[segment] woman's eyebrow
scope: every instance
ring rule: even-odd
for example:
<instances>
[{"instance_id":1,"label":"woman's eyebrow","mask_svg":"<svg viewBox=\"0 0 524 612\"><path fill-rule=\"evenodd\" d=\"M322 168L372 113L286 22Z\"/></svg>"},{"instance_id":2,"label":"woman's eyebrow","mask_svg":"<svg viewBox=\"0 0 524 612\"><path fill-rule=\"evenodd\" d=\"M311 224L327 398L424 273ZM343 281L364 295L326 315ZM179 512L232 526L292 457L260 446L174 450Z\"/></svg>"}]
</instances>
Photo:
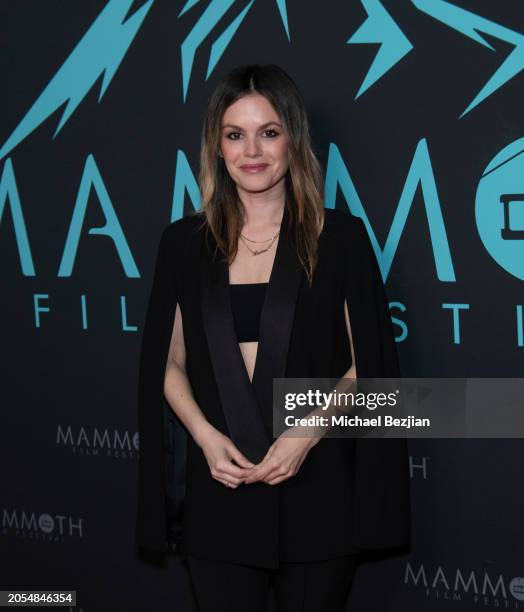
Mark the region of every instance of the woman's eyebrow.
<instances>
[{"instance_id":1,"label":"woman's eyebrow","mask_svg":"<svg viewBox=\"0 0 524 612\"><path fill-rule=\"evenodd\" d=\"M274 121L270 121L270 122L264 124L260 126L259 125L259 129L262 129L269 126L270 125L276 125L280 127L282 127L280 123ZM243 131L243 128L240 127L232 124L223 124L222 129L228 128L233 128L238 130Z\"/></svg>"}]
</instances>

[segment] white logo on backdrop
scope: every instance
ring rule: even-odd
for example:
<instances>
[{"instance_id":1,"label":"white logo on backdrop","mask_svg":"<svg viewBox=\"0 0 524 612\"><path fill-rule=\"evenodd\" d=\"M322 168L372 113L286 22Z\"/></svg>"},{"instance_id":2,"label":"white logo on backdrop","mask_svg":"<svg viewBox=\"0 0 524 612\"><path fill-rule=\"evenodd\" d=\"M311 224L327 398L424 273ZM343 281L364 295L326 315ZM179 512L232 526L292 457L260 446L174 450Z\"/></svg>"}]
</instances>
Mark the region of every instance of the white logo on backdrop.
<instances>
[{"instance_id":1,"label":"white logo on backdrop","mask_svg":"<svg viewBox=\"0 0 524 612\"><path fill-rule=\"evenodd\" d=\"M56 442L57 446L67 448L76 454L89 456L108 457L123 460L136 458L139 450L139 433L126 430L82 426L80 427L57 424Z\"/></svg>"},{"instance_id":2,"label":"white logo on backdrop","mask_svg":"<svg viewBox=\"0 0 524 612\"><path fill-rule=\"evenodd\" d=\"M450 568L441 564L430 567L423 563L418 564L407 561L404 579L404 583L409 586L419 588L427 598L452 601L456 603L473 604L480 606L508 609L524 609L517 601L524 601L524 578L518 577L506 580L502 573L492 570L475 570L468 568Z\"/></svg>"},{"instance_id":3,"label":"white logo on backdrop","mask_svg":"<svg viewBox=\"0 0 524 612\"><path fill-rule=\"evenodd\" d=\"M84 519L61 514L40 513L30 512L24 510L3 508L1 518L1 529L3 535L13 535L21 538L46 541L60 542L64 542L69 538L83 538L84 530Z\"/></svg>"}]
</instances>

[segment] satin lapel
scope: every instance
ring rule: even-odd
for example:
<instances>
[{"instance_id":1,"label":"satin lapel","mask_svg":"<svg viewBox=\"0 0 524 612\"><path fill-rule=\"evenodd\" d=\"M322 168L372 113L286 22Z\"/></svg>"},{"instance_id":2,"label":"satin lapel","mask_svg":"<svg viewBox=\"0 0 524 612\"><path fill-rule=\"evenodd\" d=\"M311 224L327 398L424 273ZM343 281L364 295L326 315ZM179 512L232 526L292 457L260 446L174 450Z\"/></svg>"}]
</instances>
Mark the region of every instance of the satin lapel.
<instances>
[{"instance_id":1,"label":"satin lapel","mask_svg":"<svg viewBox=\"0 0 524 612\"><path fill-rule=\"evenodd\" d=\"M301 283L305 278L297 257L286 236L289 220L287 209L285 208L274 262L261 315L259 331L259 341L252 385L253 390L257 398L268 435L273 438L273 378L285 378L288 350L293 325L296 304Z\"/></svg>"},{"instance_id":2,"label":"satin lapel","mask_svg":"<svg viewBox=\"0 0 524 612\"><path fill-rule=\"evenodd\" d=\"M204 241L202 261L202 314L213 368L230 436L241 451L254 463L262 459L271 443L273 427L273 378L284 377L297 297L303 274L295 254L286 237L288 214L285 209L273 267L261 314L259 340L253 380L251 384L236 337L229 291L229 270L227 264L218 258L214 260ZM212 249L215 243L211 238L210 245Z\"/></svg>"},{"instance_id":3,"label":"satin lapel","mask_svg":"<svg viewBox=\"0 0 524 612\"><path fill-rule=\"evenodd\" d=\"M229 271L227 263L213 259L212 255L207 249L204 240L202 255L202 283L201 287L202 299L202 314L211 360L230 437L242 453L251 461L257 463L262 459L270 445L270 439L264 427L261 413L256 400L236 337L229 293Z\"/></svg>"}]
</instances>

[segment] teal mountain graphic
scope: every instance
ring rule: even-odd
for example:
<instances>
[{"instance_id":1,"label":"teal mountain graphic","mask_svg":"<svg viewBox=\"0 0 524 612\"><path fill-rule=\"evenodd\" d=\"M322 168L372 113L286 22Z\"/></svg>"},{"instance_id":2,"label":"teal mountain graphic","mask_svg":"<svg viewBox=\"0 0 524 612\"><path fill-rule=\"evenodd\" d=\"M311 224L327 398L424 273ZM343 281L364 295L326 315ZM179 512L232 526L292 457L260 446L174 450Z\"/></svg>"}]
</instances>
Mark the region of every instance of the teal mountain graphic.
<instances>
[{"instance_id":1,"label":"teal mountain graphic","mask_svg":"<svg viewBox=\"0 0 524 612\"><path fill-rule=\"evenodd\" d=\"M147 14L154 0L149 0L123 23L123 21L134 0L110 0L63 64L9 137L0 150L0 159L9 154L14 148L66 102L67 103L53 137L57 135L101 75L104 75L98 101L100 102Z\"/></svg>"},{"instance_id":2,"label":"teal mountain graphic","mask_svg":"<svg viewBox=\"0 0 524 612\"><path fill-rule=\"evenodd\" d=\"M512 51L469 104L459 117L464 116L521 72L524 67L524 35L444 0L411 0L412 4L419 10L494 52L497 52L482 35L483 33L508 43L514 47ZM379 49L355 98L356 99L371 87L405 57L414 47L379 0L360 0L368 15L365 21L348 40L347 44L380 44Z\"/></svg>"},{"instance_id":3,"label":"teal mountain graphic","mask_svg":"<svg viewBox=\"0 0 524 612\"><path fill-rule=\"evenodd\" d=\"M235 0L211 0L181 45L182 78L183 102L186 99L196 51L227 11L235 4ZM214 41L211 46L205 79L207 80L216 66L247 14L256 0L251 0L237 15ZM286 4L286 0L275 0L288 40L290 39ZM177 17L181 17L201 0L188 0Z\"/></svg>"}]
</instances>

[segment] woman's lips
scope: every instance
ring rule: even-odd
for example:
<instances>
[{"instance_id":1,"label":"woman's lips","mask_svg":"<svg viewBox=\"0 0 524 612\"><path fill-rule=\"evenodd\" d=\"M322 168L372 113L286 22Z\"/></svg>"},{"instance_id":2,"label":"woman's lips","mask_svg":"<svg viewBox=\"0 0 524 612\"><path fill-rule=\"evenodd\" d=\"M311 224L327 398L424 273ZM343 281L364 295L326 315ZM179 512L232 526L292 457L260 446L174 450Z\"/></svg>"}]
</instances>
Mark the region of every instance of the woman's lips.
<instances>
[{"instance_id":1,"label":"woman's lips","mask_svg":"<svg viewBox=\"0 0 524 612\"><path fill-rule=\"evenodd\" d=\"M268 167L268 164L258 164L254 165L243 165L239 167L245 172L252 173L256 173L260 172L264 170Z\"/></svg>"}]
</instances>

